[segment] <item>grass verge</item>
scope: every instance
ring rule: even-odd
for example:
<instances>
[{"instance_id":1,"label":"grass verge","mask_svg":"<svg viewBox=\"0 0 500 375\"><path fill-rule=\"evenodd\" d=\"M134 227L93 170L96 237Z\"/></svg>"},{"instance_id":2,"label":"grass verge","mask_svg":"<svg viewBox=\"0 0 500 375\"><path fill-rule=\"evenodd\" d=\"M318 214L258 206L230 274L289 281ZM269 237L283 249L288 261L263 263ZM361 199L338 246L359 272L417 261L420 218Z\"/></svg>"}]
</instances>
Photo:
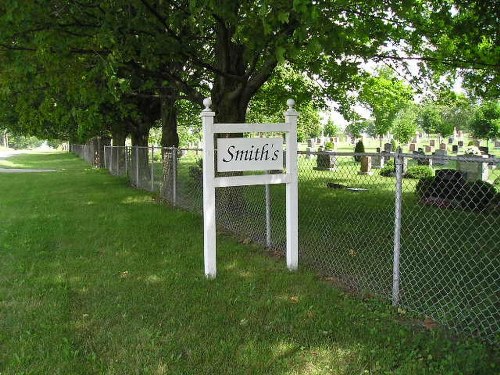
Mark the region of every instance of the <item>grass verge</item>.
<instances>
[{"instance_id":1,"label":"grass verge","mask_svg":"<svg viewBox=\"0 0 500 375\"><path fill-rule=\"evenodd\" d=\"M413 327L405 316L375 300L359 301L328 285L308 271L288 272L282 260L269 257L258 247L241 244L223 234L218 237L218 279L209 281L204 278L202 222L199 216L158 205L150 194L130 189L123 179L108 176L106 172L90 168L71 154L21 155L9 159L13 164L33 168L54 168L59 172L30 174L0 174L0 374L44 373L85 374L99 373L192 374L476 374L497 373L495 354L486 345L471 339L451 339L438 329L421 330Z\"/></svg>"}]
</instances>

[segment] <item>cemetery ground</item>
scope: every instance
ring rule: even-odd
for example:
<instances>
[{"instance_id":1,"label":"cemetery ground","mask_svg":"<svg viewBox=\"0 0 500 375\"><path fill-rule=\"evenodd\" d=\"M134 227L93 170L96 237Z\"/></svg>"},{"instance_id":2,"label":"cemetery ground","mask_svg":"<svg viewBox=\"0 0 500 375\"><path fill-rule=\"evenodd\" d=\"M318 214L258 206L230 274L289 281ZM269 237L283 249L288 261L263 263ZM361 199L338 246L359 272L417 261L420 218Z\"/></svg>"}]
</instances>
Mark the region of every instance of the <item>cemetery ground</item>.
<instances>
[{"instance_id":1,"label":"cemetery ground","mask_svg":"<svg viewBox=\"0 0 500 375\"><path fill-rule=\"evenodd\" d=\"M46 154L42 155L19 155L0 162L14 168L45 168L58 170L53 173L0 174L0 374L38 373L114 373L288 374L442 374L446 373L497 374L498 353L494 348L472 338L454 336L434 325L423 328L422 318L390 307L374 298L355 298L303 268L293 274L287 270L283 259L271 257L261 247L241 243L223 232L218 235L218 278L210 281L203 276L203 247L201 216L159 205L151 194L128 187L125 179L109 176L107 171L92 169L71 154Z\"/></svg>"}]
</instances>

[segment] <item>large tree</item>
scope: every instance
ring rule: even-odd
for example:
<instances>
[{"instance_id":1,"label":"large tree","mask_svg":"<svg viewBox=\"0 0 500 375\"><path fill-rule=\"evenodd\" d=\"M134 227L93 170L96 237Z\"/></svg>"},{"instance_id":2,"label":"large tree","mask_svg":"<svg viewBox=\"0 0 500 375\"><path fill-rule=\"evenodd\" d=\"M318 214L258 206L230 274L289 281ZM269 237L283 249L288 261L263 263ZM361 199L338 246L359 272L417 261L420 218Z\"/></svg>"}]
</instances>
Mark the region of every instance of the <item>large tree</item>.
<instances>
[{"instance_id":1,"label":"large tree","mask_svg":"<svg viewBox=\"0 0 500 375\"><path fill-rule=\"evenodd\" d=\"M394 120L397 114L411 102L413 98L413 92L410 86L397 77L391 69L387 68L382 68L374 75L369 75L364 81L358 96L358 100L371 111L374 121L374 128L375 134L380 138L380 147L382 143L383 136L390 132Z\"/></svg>"},{"instance_id":2,"label":"large tree","mask_svg":"<svg viewBox=\"0 0 500 375\"><path fill-rule=\"evenodd\" d=\"M475 112L472 120L470 123L470 130L475 138L487 140L494 139L500 136L500 100L495 100L493 101L485 102L478 107Z\"/></svg>"}]
</instances>

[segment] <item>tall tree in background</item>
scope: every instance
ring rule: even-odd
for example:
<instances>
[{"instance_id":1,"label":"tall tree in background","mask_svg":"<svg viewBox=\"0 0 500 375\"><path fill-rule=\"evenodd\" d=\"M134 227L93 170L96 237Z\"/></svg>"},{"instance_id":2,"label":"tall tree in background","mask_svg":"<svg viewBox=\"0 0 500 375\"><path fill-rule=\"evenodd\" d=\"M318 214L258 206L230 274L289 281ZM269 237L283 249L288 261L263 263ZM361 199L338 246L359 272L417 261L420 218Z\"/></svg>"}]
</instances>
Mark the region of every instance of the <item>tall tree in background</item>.
<instances>
[{"instance_id":1,"label":"tall tree in background","mask_svg":"<svg viewBox=\"0 0 500 375\"><path fill-rule=\"evenodd\" d=\"M391 131L394 137L394 139L400 143L408 143L416 135L417 127L417 110L415 105L408 105L397 113L393 122Z\"/></svg>"},{"instance_id":2,"label":"tall tree in background","mask_svg":"<svg viewBox=\"0 0 500 375\"><path fill-rule=\"evenodd\" d=\"M398 112L400 111L412 101L413 97L413 92L410 86L397 78L392 70L388 68L382 68L375 75L371 75L366 78L359 93L358 100L371 111L374 121L375 134L380 138L380 147L382 147L382 137L390 131L394 120Z\"/></svg>"},{"instance_id":3,"label":"tall tree in background","mask_svg":"<svg viewBox=\"0 0 500 375\"><path fill-rule=\"evenodd\" d=\"M496 100L483 103L477 108L470 124L470 129L474 138L483 139L489 142L490 139L494 139L500 136L500 100Z\"/></svg>"}]
</instances>

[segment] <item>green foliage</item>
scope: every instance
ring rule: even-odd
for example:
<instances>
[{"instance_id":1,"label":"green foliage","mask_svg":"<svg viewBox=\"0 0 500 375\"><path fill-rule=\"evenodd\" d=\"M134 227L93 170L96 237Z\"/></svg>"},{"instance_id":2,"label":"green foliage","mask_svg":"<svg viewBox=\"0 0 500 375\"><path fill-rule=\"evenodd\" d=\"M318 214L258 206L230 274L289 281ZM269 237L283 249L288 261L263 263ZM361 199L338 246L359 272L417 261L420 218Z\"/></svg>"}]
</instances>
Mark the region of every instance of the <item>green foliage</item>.
<instances>
[{"instance_id":1,"label":"green foliage","mask_svg":"<svg viewBox=\"0 0 500 375\"><path fill-rule=\"evenodd\" d=\"M435 178L434 176L428 176L426 177L422 177L418 182L415 189L415 194L417 198L419 201L425 198L430 196L433 191L433 189Z\"/></svg>"},{"instance_id":2,"label":"green foliage","mask_svg":"<svg viewBox=\"0 0 500 375\"><path fill-rule=\"evenodd\" d=\"M362 140L359 140L356 144L354 149L354 153L363 153L365 152L365 148ZM355 154L354 159L356 162L360 162L362 156L360 155L356 155Z\"/></svg>"},{"instance_id":3,"label":"green foliage","mask_svg":"<svg viewBox=\"0 0 500 375\"><path fill-rule=\"evenodd\" d=\"M473 210L482 210L488 207L492 203L494 199L497 194L495 187L491 184L485 181L477 180L478 181L467 182L464 186L461 193L460 197L463 207Z\"/></svg>"},{"instance_id":4,"label":"green foliage","mask_svg":"<svg viewBox=\"0 0 500 375\"><path fill-rule=\"evenodd\" d=\"M397 113L394 120L392 124L392 128L391 132L396 140L400 143L407 143L415 136L417 129L417 112L415 106L408 105Z\"/></svg>"},{"instance_id":5,"label":"green foliage","mask_svg":"<svg viewBox=\"0 0 500 375\"><path fill-rule=\"evenodd\" d=\"M397 78L392 70L388 68L382 68L377 71L376 75L371 75L367 77L363 83L358 98L359 102L366 106L371 111L374 118L375 133L379 136L383 136L390 131L397 113L410 103L413 98L413 91L410 86Z\"/></svg>"},{"instance_id":6,"label":"green foliage","mask_svg":"<svg viewBox=\"0 0 500 375\"><path fill-rule=\"evenodd\" d=\"M409 166L407 170L403 177L405 178L414 179L420 179L424 178L431 177L435 174L432 168L428 166Z\"/></svg>"},{"instance_id":7,"label":"green foliage","mask_svg":"<svg viewBox=\"0 0 500 375\"><path fill-rule=\"evenodd\" d=\"M394 159L390 159L385 163L384 167L379 170L379 172L380 176L387 177L394 177L395 175L395 166Z\"/></svg>"},{"instance_id":8,"label":"green foliage","mask_svg":"<svg viewBox=\"0 0 500 375\"><path fill-rule=\"evenodd\" d=\"M16 149L30 149L38 147L42 145L43 144L43 140L41 140L33 136L13 135L9 135L9 147Z\"/></svg>"},{"instance_id":9,"label":"green foliage","mask_svg":"<svg viewBox=\"0 0 500 375\"><path fill-rule=\"evenodd\" d=\"M427 133L432 134L439 134L443 137L453 134L453 124L445 120L444 115L445 107L431 103L427 103L422 106L418 113L417 121L420 128Z\"/></svg>"},{"instance_id":10,"label":"green foliage","mask_svg":"<svg viewBox=\"0 0 500 375\"><path fill-rule=\"evenodd\" d=\"M500 136L500 101L498 100L484 103L476 109L472 120L470 123L469 127L472 133L475 138L489 140Z\"/></svg>"},{"instance_id":11,"label":"green foliage","mask_svg":"<svg viewBox=\"0 0 500 375\"><path fill-rule=\"evenodd\" d=\"M354 138L359 138L365 129L366 129L367 121L361 120L357 120L347 125L344 132Z\"/></svg>"},{"instance_id":12,"label":"green foliage","mask_svg":"<svg viewBox=\"0 0 500 375\"><path fill-rule=\"evenodd\" d=\"M341 133L341 129L335 124L334 123L332 119L329 119L327 123L324 128L324 135L328 137L333 137L337 136Z\"/></svg>"},{"instance_id":13,"label":"green foliage","mask_svg":"<svg viewBox=\"0 0 500 375\"><path fill-rule=\"evenodd\" d=\"M333 151L334 149L334 143L332 142L326 142L324 147L325 151Z\"/></svg>"}]
</instances>

